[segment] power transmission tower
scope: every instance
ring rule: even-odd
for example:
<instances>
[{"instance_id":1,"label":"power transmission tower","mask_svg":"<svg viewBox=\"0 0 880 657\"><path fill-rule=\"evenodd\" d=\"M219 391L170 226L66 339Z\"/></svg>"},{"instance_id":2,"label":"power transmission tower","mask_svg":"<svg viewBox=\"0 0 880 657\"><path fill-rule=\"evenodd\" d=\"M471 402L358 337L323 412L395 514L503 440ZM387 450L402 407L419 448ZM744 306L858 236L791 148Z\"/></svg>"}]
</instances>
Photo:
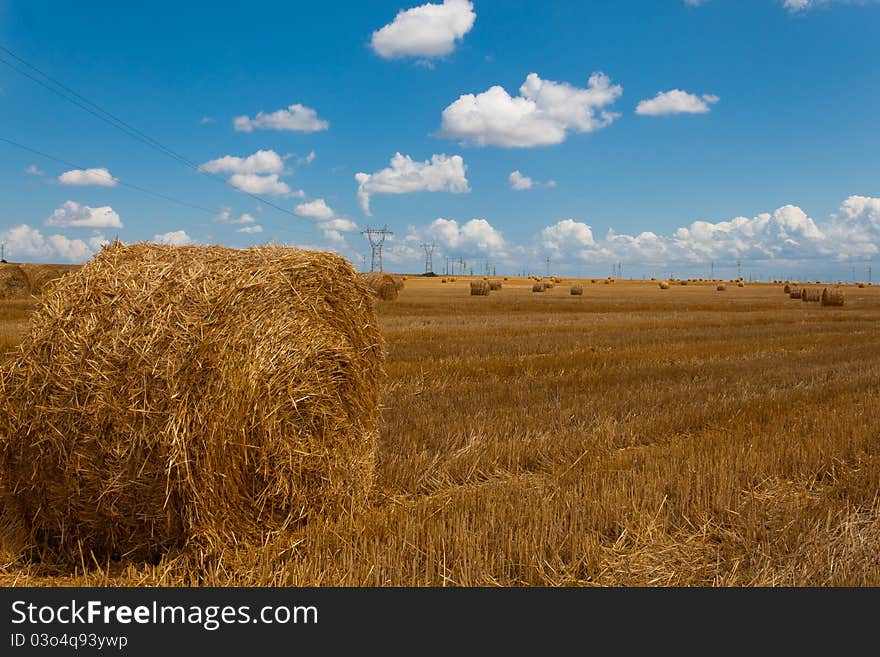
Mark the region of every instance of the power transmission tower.
<instances>
[{"instance_id":1,"label":"power transmission tower","mask_svg":"<svg viewBox=\"0 0 880 657\"><path fill-rule=\"evenodd\" d=\"M377 265L380 272L384 271L382 259L382 248L385 240L388 235L393 235L392 231L388 230L387 225L380 229L367 228L360 233L367 237L371 246L371 272L376 271Z\"/></svg>"},{"instance_id":2,"label":"power transmission tower","mask_svg":"<svg viewBox=\"0 0 880 657\"><path fill-rule=\"evenodd\" d=\"M6 263L5 255L5 251L6 243L4 242L0 244L0 262L5 263Z\"/></svg>"},{"instance_id":3,"label":"power transmission tower","mask_svg":"<svg viewBox=\"0 0 880 657\"><path fill-rule=\"evenodd\" d=\"M710 268L710 280L714 280L714 261L711 261Z\"/></svg>"},{"instance_id":4,"label":"power transmission tower","mask_svg":"<svg viewBox=\"0 0 880 657\"><path fill-rule=\"evenodd\" d=\"M741 260L737 260L737 264L738 278L742 278L742 272L741 268L742 264Z\"/></svg>"},{"instance_id":5,"label":"power transmission tower","mask_svg":"<svg viewBox=\"0 0 880 657\"><path fill-rule=\"evenodd\" d=\"M549 277L550 275L550 258L548 255L546 258L546 276Z\"/></svg>"},{"instance_id":6,"label":"power transmission tower","mask_svg":"<svg viewBox=\"0 0 880 657\"><path fill-rule=\"evenodd\" d=\"M872 268L869 264L868 269L868 282L871 283L872 283Z\"/></svg>"},{"instance_id":7,"label":"power transmission tower","mask_svg":"<svg viewBox=\"0 0 880 657\"><path fill-rule=\"evenodd\" d=\"M462 256L459 257L460 271L460 275L464 275L465 271L466 263Z\"/></svg>"},{"instance_id":8,"label":"power transmission tower","mask_svg":"<svg viewBox=\"0 0 880 657\"><path fill-rule=\"evenodd\" d=\"M433 265L432 254L436 244L432 243L421 243L421 247L425 250L426 256L425 273L433 273Z\"/></svg>"}]
</instances>

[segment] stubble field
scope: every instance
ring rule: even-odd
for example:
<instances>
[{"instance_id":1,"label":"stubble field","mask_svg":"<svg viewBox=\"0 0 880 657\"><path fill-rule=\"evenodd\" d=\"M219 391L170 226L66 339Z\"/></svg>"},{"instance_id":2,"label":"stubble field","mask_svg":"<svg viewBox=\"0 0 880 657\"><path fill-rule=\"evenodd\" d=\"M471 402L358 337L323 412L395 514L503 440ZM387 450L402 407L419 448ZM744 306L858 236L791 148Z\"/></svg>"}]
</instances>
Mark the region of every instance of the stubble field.
<instances>
[{"instance_id":1,"label":"stubble field","mask_svg":"<svg viewBox=\"0 0 880 657\"><path fill-rule=\"evenodd\" d=\"M778 285L752 284L717 292L714 284L693 284L661 290L652 282L584 283L584 296L570 296L568 281L540 294L531 292L531 280L511 279L487 297L469 296L466 276L444 285L439 278L409 277L397 300L378 304L387 353L376 487L366 515L317 523L268 545L240 548L222 561L204 564L187 555L170 555L158 563L85 563L73 574L17 559L14 526L3 525L0 585L225 585L322 586L601 585L623 586L880 585L880 332L880 289L846 286L846 306L837 308L791 300ZM0 301L0 351L8 352L20 339L33 303Z\"/></svg>"}]
</instances>

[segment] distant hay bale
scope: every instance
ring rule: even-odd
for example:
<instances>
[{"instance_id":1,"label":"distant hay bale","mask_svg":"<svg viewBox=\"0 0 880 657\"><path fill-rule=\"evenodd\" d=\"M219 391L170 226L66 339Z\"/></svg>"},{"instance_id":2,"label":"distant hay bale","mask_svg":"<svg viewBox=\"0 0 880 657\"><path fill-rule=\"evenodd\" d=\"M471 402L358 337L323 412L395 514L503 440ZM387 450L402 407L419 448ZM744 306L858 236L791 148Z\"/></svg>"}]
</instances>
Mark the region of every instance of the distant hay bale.
<instances>
[{"instance_id":1,"label":"distant hay bale","mask_svg":"<svg viewBox=\"0 0 880 657\"><path fill-rule=\"evenodd\" d=\"M866 287L865 283L861 282L859 283L858 284L858 288L864 288Z\"/></svg>"},{"instance_id":2,"label":"distant hay bale","mask_svg":"<svg viewBox=\"0 0 880 657\"><path fill-rule=\"evenodd\" d=\"M19 265L9 264L0 264L0 299L7 300L27 297L30 291L30 284L26 274Z\"/></svg>"},{"instance_id":3,"label":"distant hay bale","mask_svg":"<svg viewBox=\"0 0 880 657\"><path fill-rule=\"evenodd\" d=\"M745 285L743 281L738 281L736 286L741 288L746 286Z\"/></svg>"},{"instance_id":4,"label":"distant hay bale","mask_svg":"<svg viewBox=\"0 0 880 657\"><path fill-rule=\"evenodd\" d=\"M508 277L504 277L503 280L506 281L508 280Z\"/></svg>"},{"instance_id":5,"label":"distant hay bale","mask_svg":"<svg viewBox=\"0 0 880 657\"><path fill-rule=\"evenodd\" d=\"M30 294L39 296L50 283L60 278L63 274L57 268L50 265L25 263L19 266L28 278Z\"/></svg>"},{"instance_id":6,"label":"distant hay bale","mask_svg":"<svg viewBox=\"0 0 880 657\"><path fill-rule=\"evenodd\" d=\"M397 299L399 293L399 289L394 277L388 274L377 272L361 273L362 278L378 298L382 300L391 301Z\"/></svg>"},{"instance_id":7,"label":"distant hay bale","mask_svg":"<svg viewBox=\"0 0 880 657\"><path fill-rule=\"evenodd\" d=\"M680 285L684 286L688 285L688 281L686 280L681 280L680 283Z\"/></svg>"},{"instance_id":8,"label":"distant hay bale","mask_svg":"<svg viewBox=\"0 0 880 657\"><path fill-rule=\"evenodd\" d=\"M456 278L455 277L451 277L450 279L449 277L449 282L455 282L456 280Z\"/></svg>"},{"instance_id":9,"label":"distant hay bale","mask_svg":"<svg viewBox=\"0 0 880 657\"><path fill-rule=\"evenodd\" d=\"M503 289L502 288L502 283L499 281L490 281L489 283L489 287L491 291L495 291Z\"/></svg>"},{"instance_id":10,"label":"distant hay bale","mask_svg":"<svg viewBox=\"0 0 880 657\"><path fill-rule=\"evenodd\" d=\"M791 286L789 295L791 299L801 299L802 295L802 290L796 286Z\"/></svg>"},{"instance_id":11,"label":"distant hay bale","mask_svg":"<svg viewBox=\"0 0 880 657\"><path fill-rule=\"evenodd\" d=\"M442 278L441 281L442 285L443 284L447 283L447 279L446 278Z\"/></svg>"},{"instance_id":12,"label":"distant hay bale","mask_svg":"<svg viewBox=\"0 0 880 657\"><path fill-rule=\"evenodd\" d=\"M801 298L803 302L820 302L821 298L821 292L816 288L802 288Z\"/></svg>"},{"instance_id":13,"label":"distant hay bale","mask_svg":"<svg viewBox=\"0 0 880 657\"><path fill-rule=\"evenodd\" d=\"M786 294L790 294L791 290L791 286L788 284L787 283L784 287L784 293Z\"/></svg>"},{"instance_id":14,"label":"distant hay bale","mask_svg":"<svg viewBox=\"0 0 880 657\"><path fill-rule=\"evenodd\" d=\"M722 283L722 284L717 285L716 290L719 291L726 291L727 288L725 284Z\"/></svg>"},{"instance_id":15,"label":"distant hay bale","mask_svg":"<svg viewBox=\"0 0 880 657\"><path fill-rule=\"evenodd\" d=\"M540 282L537 282L533 284L532 288L532 292L535 293L544 292L544 284Z\"/></svg>"},{"instance_id":16,"label":"distant hay bale","mask_svg":"<svg viewBox=\"0 0 880 657\"><path fill-rule=\"evenodd\" d=\"M670 288L670 284L669 283L665 281L661 281L659 284L659 288L663 290L666 290Z\"/></svg>"},{"instance_id":17,"label":"distant hay bale","mask_svg":"<svg viewBox=\"0 0 880 657\"><path fill-rule=\"evenodd\" d=\"M371 289L346 260L334 254L271 246L238 250L219 247L177 247L142 243L107 247L76 272L65 275L47 291L15 358L0 368L0 492L7 507L19 517L37 558L70 564L114 559L155 560L170 549L183 548L210 556L236 544L257 542L317 515L352 514L363 507L373 481L383 350Z\"/></svg>"},{"instance_id":18,"label":"distant hay bale","mask_svg":"<svg viewBox=\"0 0 880 657\"><path fill-rule=\"evenodd\" d=\"M560 284L562 283L562 279L558 277L552 277L552 282L556 284Z\"/></svg>"},{"instance_id":19,"label":"distant hay bale","mask_svg":"<svg viewBox=\"0 0 880 657\"><path fill-rule=\"evenodd\" d=\"M583 286L579 284L573 284L570 289L570 293L571 295L582 296L583 294Z\"/></svg>"},{"instance_id":20,"label":"distant hay bale","mask_svg":"<svg viewBox=\"0 0 880 657\"><path fill-rule=\"evenodd\" d=\"M544 281L543 284L545 290L553 289L556 285L551 281Z\"/></svg>"},{"instance_id":21,"label":"distant hay bale","mask_svg":"<svg viewBox=\"0 0 880 657\"><path fill-rule=\"evenodd\" d=\"M843 289L839 287L833 288L824 288L821 295L821 306L843 306L845 302L845 295Z\"/></svg>"},{"instance_id":22,"label":"distant hay bale","mask_svg":"<svg viewBox=\"0 0 880 657\"><path fill-rule=\"evenodd\" d=\"M490 285L488 281L480 279L481 280L470 281L470 296L488 296L490 291Z\"/></svg>"},{"instance_id":23,"label":"distant hay bale","mask_svg":"<svg viewBox=\"0 0 880 657\"><path fill-rule=\"evenodd\" d=\"M591 284L596 284L597 282L597 280L595 279L591 279Z\"/></svg>"}]
</instances>

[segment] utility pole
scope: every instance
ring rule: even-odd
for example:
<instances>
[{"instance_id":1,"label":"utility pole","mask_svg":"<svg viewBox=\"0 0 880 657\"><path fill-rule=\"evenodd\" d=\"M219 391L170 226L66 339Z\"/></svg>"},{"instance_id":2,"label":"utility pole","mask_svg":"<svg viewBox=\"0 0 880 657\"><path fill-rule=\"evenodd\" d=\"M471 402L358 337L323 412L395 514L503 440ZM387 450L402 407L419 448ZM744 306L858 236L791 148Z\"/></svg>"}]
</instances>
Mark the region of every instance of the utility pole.
<instances>
[{"instance_id":1,"label":"utility pole","mask_svg":"<svg viewBox=\"0 0 880 657\"><path fill-rule=\"evenodd\" d=\"M711 261L710 268L710 280L714 280L714 261Z\"/></svg>"},{"instance_id":2,"label":"utility pole","mask_svg":"<svg viewBox=\"0 0 880 657\"><path fill-rule=\"evenodd\" d=\"M387 225L380 229L368 228L360 232L367 237L371 246L371 272L376 271L377 265L380 272L384 271L382 257L382 248L385 240L388 235L393 235L392 231L388 230Z\"/></svg>"},{"instance_id":3,"label":"utility pole","mask_svg":"<svg viewBox=\"0 0 880 657\"><path fill-rule=\"evenodd\" d=\"M421 243L421 247L425 250L426 254L425 269L425 273L433 273L433 265L432 254L436 244L432 243Z\"/></svg>"},{"instance_id":4,"label":"utility pole","mask_svg":"<svg viewBox=\"0 0 880 657\"><path fill-rule=\"evenodd\" d=\"M459 274L464 276L465 271L466 263L462 256L460 256L459 259L460 266L460 270Z\"/></svg>"},{"instance_id":5,"label":"utility pole","mask_svg":"<svg viewBox=\"0 0 880 657\"><path fill-rule=\"evenodd\" d=\"M869 264L868 269L868 280L869 284L872 284L872 268Z\"/></svg>"},{"instance_id":6,"label":"utility pole","mask_svg":"<svg viewBox=\"0 0 880 657\"><path fill-rule=\"evenodd\" d=\"M549 277L550 275L550 258L548 255L546 258L546 276Z\"/></svg>"},{"instance_id":7,"label":"utility pole","mask_svg":"<svg viewBox=\"0 0 880 657\"><path fill-rule=\"evenodd\" d=\"M738 259L736 265L737 263L738 278L742 279L742 272L741 268L742 264L741 260Z\"/></svg>"},{"instance_id":8,"label":"utility pole","mask_svg":"<svg viewBox=\"0 0 880 657\"><path fill-rule=\"evenodd\" d=\"M5 263L7 262L5 258L5 251L6 243L4 242L0 244L0 262Z\"/></svg>"}]
</instances>

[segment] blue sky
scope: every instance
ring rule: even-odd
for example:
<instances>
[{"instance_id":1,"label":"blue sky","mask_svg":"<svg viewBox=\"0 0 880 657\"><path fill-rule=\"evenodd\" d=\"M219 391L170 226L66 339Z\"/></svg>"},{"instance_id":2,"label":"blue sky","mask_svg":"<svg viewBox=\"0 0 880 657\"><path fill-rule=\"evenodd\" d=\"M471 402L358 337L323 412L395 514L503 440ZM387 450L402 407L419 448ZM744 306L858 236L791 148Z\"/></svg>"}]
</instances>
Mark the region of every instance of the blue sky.
<instances>
[{"instance_id":1,"label":"blue sky","mask_svg":"<svg viewBox=\"0 0 880 657\"><path fill-rule=\"evenodd\" d=\"M733 275L740 260L744 274L772 277L863 278L880 246L880 54L876 47L880 3L806 0L701 0L554 2L451 0L420 6L406 2L233 4L153 2L138 8L116 3L0 2L0 45L66 86L201 167L196 171L141 143L0 63L0 136L77 166L64 165L0 141L0 236L13 260L84 261L108 238L247 246L271 241L338 251L360 266L368 245L359 230L386 224L394 232L385 249L387 269L416 272L423 267L422 241L435 241L435 271L447 255L506 273L543 272L547 256L558 274L607 275L621 261L624 275L707 275L710 261L720 274ZM203 209L164 200L118 183L135 185ZM0 49L0 59L45 80ZM239 190L249 190L285 211L266 205Z\"/></svg>"}]
</instances>

